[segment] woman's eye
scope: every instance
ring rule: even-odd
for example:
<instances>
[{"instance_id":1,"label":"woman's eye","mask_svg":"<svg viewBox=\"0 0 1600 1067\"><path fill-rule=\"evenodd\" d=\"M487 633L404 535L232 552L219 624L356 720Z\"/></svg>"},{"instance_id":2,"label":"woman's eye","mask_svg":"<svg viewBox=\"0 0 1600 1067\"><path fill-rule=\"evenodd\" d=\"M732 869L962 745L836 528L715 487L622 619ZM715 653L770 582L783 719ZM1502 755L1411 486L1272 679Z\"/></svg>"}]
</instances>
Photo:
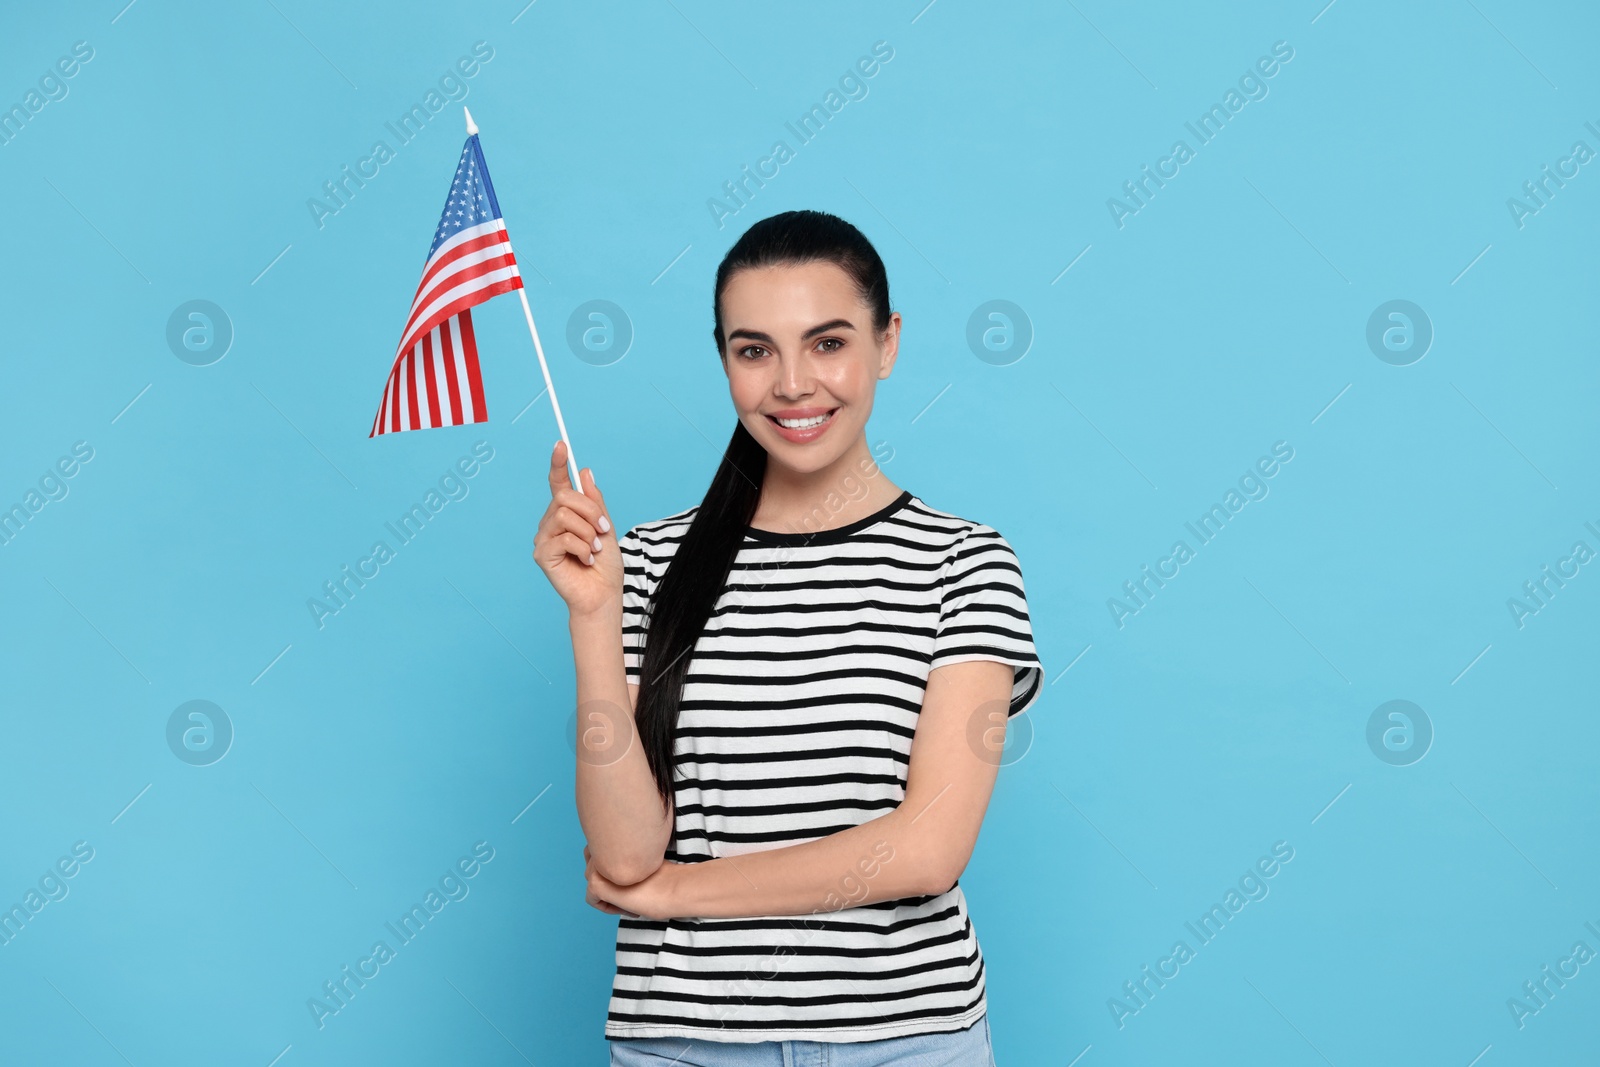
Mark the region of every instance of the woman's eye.
<instances>
[{"instance_id":1,"label":"woman's eye","mask_svg":"<svg viewBox=\"0 0 1600 1067\"><path fill-rule=\"evenodd\" d=\"M825 338L818 344L825 345L832 345L842 347L843 343L842 340L835 338ZM824 351L837 351L837 347L824 349Z\"/></svg>"},{"instance_id":2,"label":"woman's eye","mask_svg":"<svg viewBox=\"0 0 1600 1067\"><path fill-rule=\"evenodd\" d=\"M765 350L762 346L756 345L752 346L747 346L740 350L740 355L748 359L759 358L760 354L764 354Z\"/></svg>"}]
</instances>

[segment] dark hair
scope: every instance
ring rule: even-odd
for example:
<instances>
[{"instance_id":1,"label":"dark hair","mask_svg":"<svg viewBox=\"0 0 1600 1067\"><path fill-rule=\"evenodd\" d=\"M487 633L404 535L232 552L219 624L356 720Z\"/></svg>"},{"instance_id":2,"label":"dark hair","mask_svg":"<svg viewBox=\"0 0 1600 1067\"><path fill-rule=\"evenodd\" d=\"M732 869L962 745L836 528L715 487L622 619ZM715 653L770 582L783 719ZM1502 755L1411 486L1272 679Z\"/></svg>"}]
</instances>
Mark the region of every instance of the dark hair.
<instances>
[{"instance_id":1,"label":"dark hair","mask_svg":"<svg viewBox=\"0 0 1600 1067\"><path fill-rule=\"evenodd\" d=\"M713 480L656 588L647 609L647 635L639 675L635 720L640 740L662 799L672 796L674 751L680 701L692 651L725 587L731 567L758 504L768 458L766 451L738 421ZM721 298L728 283L739 270L824 261L835 263L851 277L863 302L872 310L874 330L881 335L888 327L891 315L885 268L875 248L855 226L831 214L808 210L788 211L756 222L728 250L717 271L713 296L714 336L720 358L725 358Z\"/></svg>"}]
</instances>

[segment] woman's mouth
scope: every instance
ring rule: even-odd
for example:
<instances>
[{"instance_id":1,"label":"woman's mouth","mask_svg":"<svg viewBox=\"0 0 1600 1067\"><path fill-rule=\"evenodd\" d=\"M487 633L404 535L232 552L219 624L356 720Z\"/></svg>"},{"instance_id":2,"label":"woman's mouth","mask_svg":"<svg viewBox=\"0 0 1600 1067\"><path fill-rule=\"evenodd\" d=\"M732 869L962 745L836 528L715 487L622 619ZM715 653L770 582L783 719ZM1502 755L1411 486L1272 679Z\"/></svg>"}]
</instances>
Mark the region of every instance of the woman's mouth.
<instances>
[{"instance_id":1,"label":"woman's mouth","mask_svg":"<svg viewBox=\"0 0 1600 1067\"><path fill-rule=\"evenodd\" d=\"M765 416L783 438L794 443L805 443L815 440L830 427L838 408L833 408L823 414L807 418L786 418L780 419L772 415Z\"/></svg>"}]
</instances>

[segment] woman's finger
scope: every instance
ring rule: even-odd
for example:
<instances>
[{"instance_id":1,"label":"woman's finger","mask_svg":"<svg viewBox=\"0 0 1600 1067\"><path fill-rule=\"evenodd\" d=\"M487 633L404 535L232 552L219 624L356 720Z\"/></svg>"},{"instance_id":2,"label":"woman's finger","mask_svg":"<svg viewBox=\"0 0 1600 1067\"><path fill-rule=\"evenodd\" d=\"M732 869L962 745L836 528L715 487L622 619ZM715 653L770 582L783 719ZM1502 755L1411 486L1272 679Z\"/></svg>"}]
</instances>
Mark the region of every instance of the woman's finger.
<instances>
[{"instance_id":1,"label":"woman's finger","mask_svg":"<svg viewBox=\"0 0 1600 1067\"><path fill-rule=\"evenodd\" d=\"M602 534L610 531L609 521L601 522L605 519L603 504L592 496L569 487L563 487L553 491L551 511L564 506L573 514L594 526ZM585 474L589 469L584 467L584 472L580 472L581 483L591 486L591 492L599 492L592 489L592 474Z\"/></svg>"},{"instance_id":2,"label":"woman's finger","mask_svg":"<svg viewBox=\"0 0 1600 1067\"><path fill-rule=\"evenodd\" d=\"M593 551L600 551L603 546L596 523L566 506L557 507L554 530L570 532L580 540L588 544Z\"/></svg>"},{"instance_id":3,"label":"woman's finger","mask_svg":"<svg viewBox=\"0 0 1600 1067\"><path fill-rule=\"evenodd\" d=\"M592 543L586 542L576 534L567 532L556 535L548 542L551 546L551 564L560 564L563 553L574 557L582 564L588 565L593 563L594 552Z\"/></svg>"},{"instance_id":4,"label":"woman's finger","mask_svg":"<svg viewBox=\"0 0 1600 1067\"><path fill-rule=\"evenodd\" d=\"M583 488L584 496L592 500L599 506L600 512L598 520L596 524L601 533L611 532L611 527L606 511L604 498L597 486L591 468L586 467L579 470L580 484Z\"/></svg>"},{"instance_id":5,"label":"woman's finger","mask_svg":"<svg viewBox=\"0 0 1600 1067\"><path fill-rule=\"evenodd\" d=\"M591 875L587 877L586 902L596 908L609 914L631 914L599 896L600 887L597 883L595 876Z\"/></svg>"},{"instance_id":6,"label":"woman's finger","mask_svg":"<svg viewBox=\"0 0 1600 1067\"><path fill-rule=\"evenodd\" d=\"M549 483L554 497L557 490L564 488L571 489L570 481L566 471L567 457L565 453L565 441L558 441L554 446L551 457L551 465L549 473Z\"/></svg>"},{"instance_id":7,"label":"woman's finger","mask_svg":"<svg viewBox=\"0 0 1600 1067\"><path fill-rule=\"evenodd\" d=\"M553 447L548 478L552 493L552 497L588 518L604 533L610 531L610 524L604 513L604 503L594 482L591 468L584 468L579 471L579 489L572 488L566 469L568 457L565 441L557 441Z\"/></svg>"}]
</instances>

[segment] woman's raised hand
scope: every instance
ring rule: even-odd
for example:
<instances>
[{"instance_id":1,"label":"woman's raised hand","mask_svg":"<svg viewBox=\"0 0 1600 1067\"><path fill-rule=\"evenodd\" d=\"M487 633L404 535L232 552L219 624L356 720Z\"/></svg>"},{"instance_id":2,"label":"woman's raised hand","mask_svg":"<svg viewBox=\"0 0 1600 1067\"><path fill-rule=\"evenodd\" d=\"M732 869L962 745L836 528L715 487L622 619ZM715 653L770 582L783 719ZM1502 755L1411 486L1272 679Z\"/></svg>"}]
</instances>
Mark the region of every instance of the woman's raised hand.
<instances>
[{"instance_id":1,"label":"woman's raised hand","mask_svg":"<svg viewBox=\"0 0 1600 1067\"><path fill-rule=\"evenodd\" d=\"M606 516L603 497L596 486L590 468L582 468L579 473L584 492L573 489L568 480L566 443L558 440L553 450L549 478L552 499L538 526L532 555L574 616L602 609L613 598L619 605L623 586L623 568L614 529Z\"/></svg>"}]
</instances>

